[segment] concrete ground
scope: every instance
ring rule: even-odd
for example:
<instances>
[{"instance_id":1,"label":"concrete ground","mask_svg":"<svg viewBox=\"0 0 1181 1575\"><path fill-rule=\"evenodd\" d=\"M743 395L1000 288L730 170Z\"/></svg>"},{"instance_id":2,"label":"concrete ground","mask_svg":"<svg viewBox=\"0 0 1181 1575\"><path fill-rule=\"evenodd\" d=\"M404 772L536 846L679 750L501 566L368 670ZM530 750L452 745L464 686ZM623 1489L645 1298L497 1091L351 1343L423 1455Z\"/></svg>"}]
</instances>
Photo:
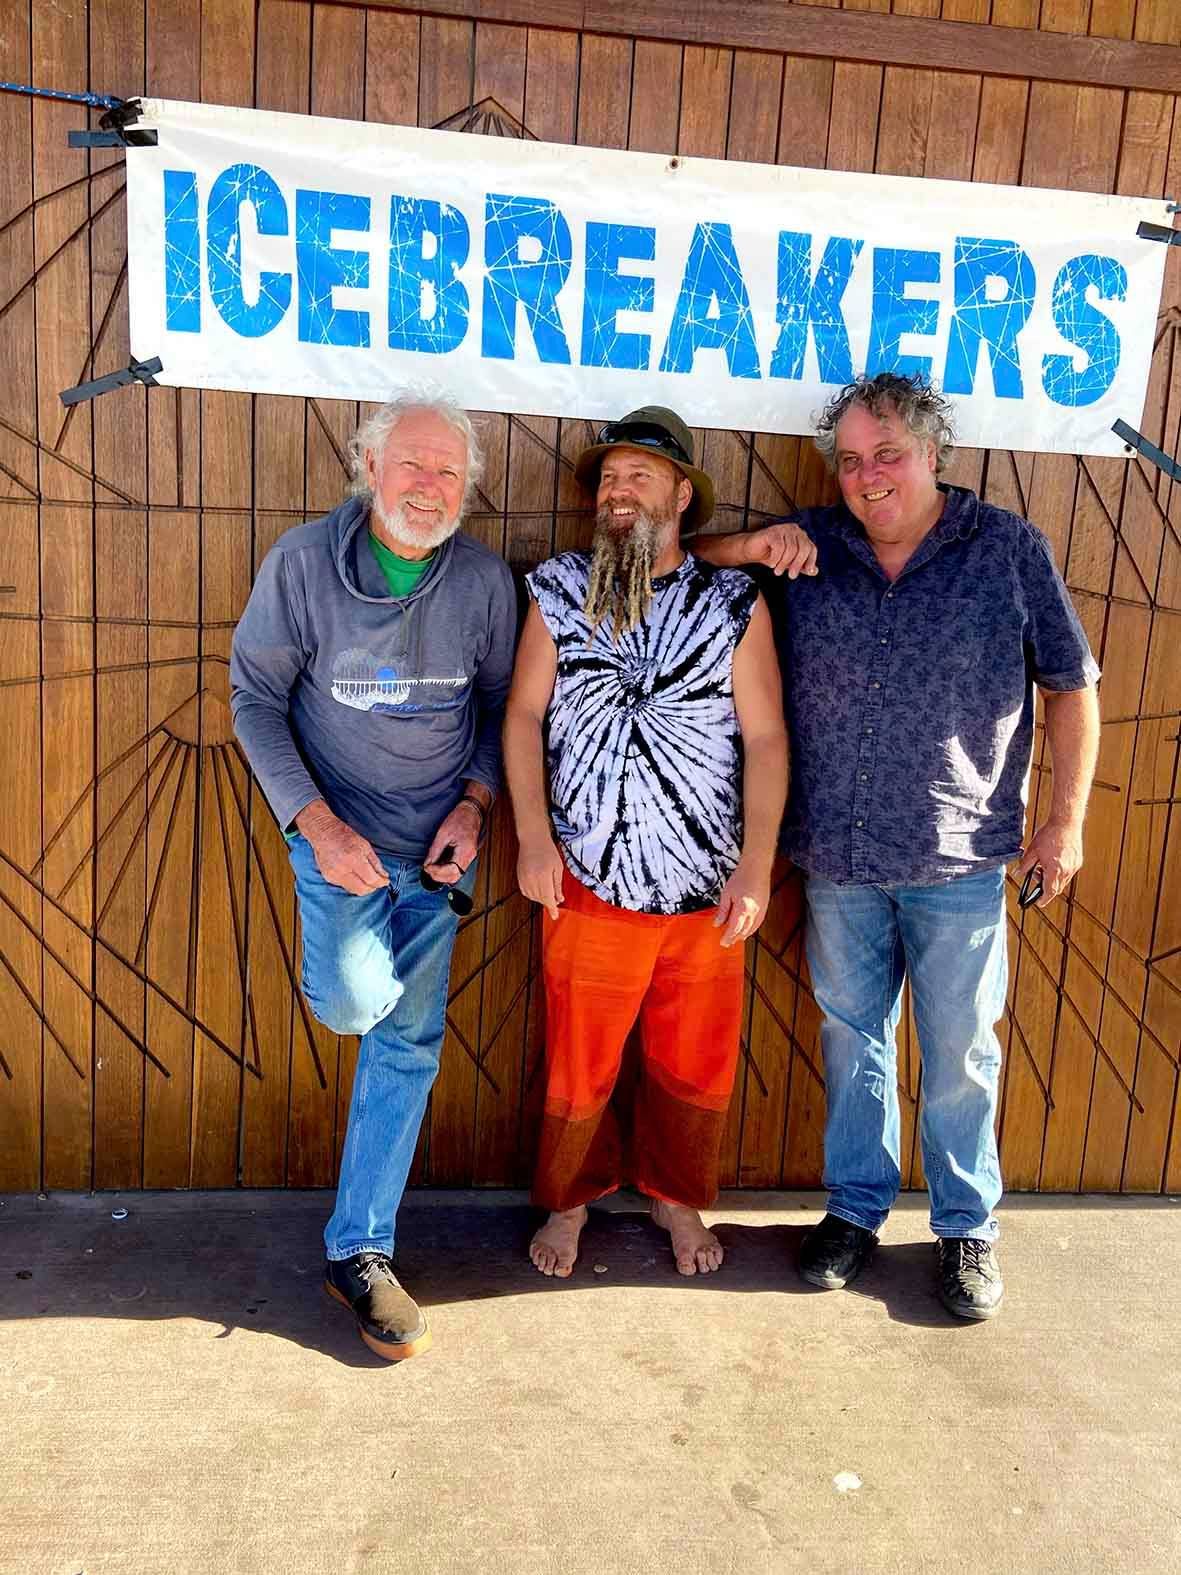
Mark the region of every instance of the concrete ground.
<instances>
[{"instance_id":1,"label":"concrete ground","mask_svg":"<svg viewBox=\"0 0 1181 1575\"><path fill-rule=\"evenodd\" d=\"M924 1197L902 1199L872 1265L849 1292L808 1289L791 1269L799 1237L823 1210L816 1195L727 1194L714 1219L730 1254L721 1274L684 1281L634 1196L595 1210L573 1278L545 1281L524 1258L533 1217L519 1194L413 1193L402 1210L400 1273L432 1311L434 1351L397 1367L381 1363L358 1341L351 1318L320 1289L320 1235L328 1194L232 1193L6 1197L0 1211L0 1571L13 1575L264 1575L270 1572L560 1572L564 1575L941 1571L1043 1575L1181 1570L1181 1201L1013 1197L1003 1209L1007 1307L991 1324L959 1324L934 1299Z\"/></svg>"}]
</instances>

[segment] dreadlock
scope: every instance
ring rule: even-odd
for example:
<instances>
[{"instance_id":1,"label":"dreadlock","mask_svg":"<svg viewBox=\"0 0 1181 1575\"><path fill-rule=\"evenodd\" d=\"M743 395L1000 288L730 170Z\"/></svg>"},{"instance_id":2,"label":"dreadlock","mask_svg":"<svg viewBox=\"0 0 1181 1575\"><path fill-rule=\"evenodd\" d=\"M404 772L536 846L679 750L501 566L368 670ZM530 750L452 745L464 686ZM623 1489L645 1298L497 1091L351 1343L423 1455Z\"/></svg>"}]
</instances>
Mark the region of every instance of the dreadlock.
<instances>
[{"instance_id":1,"label":"dreadlock","mask_svg":"<svg viewBox=\"0 0 1181 1575\"><path fill-rule=\"evenodd\" d=\"M601 523L596 531L584 609L591 625L588 643L593 640L600 625L609 614L612 620L612 642L617 644L621 635L637 627L645 617L653 594L652 567L659 532L651 520L641 517L623 537Z\"/></svg>"}]
</instances>

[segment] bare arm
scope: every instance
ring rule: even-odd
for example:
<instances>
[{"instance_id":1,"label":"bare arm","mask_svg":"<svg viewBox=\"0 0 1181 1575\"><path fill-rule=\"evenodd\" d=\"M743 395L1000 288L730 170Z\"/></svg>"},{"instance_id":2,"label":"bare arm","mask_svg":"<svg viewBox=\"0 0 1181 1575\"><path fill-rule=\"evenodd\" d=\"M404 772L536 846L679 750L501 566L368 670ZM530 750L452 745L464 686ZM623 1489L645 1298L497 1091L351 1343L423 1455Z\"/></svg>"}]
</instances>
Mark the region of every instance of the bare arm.
<instances>
[{"instance_id":1,"label":"bare arm","mask_svg":"<svg viewBox=\"0 0 1181 1575\"><path fill-rule=\"evenodd\" d=\"M518 881L523 895L543 905L551 918L558 919L561 900L563 864L550 828L545 778L542 728L557 674L557 650L536 604L531 602L518 650L505 716L503 740L504 770L512 804L519 844Z\"/></svg>"},{"instance_id":2,"label":"bare arm","mask_svg":"<svg viewBox=\"0 0 1181 1575\"><path fill-rule=\"evenodd\" d=\"M717 922L726 924L721 943L726 946L756 933L769 903L771 872L787 788L787 752L780 677L768 609L759 596L748 627L735 652L733 666L734 699L743 743L744 760L743 781L744 833L740 862L723 889Z\"/></svg>"},{"instance_id":3,"label":"bare arm","mask_svg":"<svg viewBox=\"0 0 1181 1575\"><path fill-rule=\"evenodd\" d=\"M1041 866L1044 891L1037 905L1045 908L1066 886L1083 864L1083 823L1098 756L1100 725L1097 691L1093 686L1075 691L1042 691L1045 722L1053 776L1050 815L1030 840L1016 871L1020 880L1034 866Z\"/></svg>"},{"instance_id":4,"label":"bare arm","mask_svg":"<svg viewBox=\"0 0 1181 1575\"><path fill-rule=\"evenodd\" d=\"M817 549L813 540L796 523L778 522L761 529L730 534L697 535L685 543L695 555L718 567L740 567L745 565L760 564L770 567L777 576L786 572L791 580L802 574L811 576L816 574Z\"/></svg>"}]
</instances>

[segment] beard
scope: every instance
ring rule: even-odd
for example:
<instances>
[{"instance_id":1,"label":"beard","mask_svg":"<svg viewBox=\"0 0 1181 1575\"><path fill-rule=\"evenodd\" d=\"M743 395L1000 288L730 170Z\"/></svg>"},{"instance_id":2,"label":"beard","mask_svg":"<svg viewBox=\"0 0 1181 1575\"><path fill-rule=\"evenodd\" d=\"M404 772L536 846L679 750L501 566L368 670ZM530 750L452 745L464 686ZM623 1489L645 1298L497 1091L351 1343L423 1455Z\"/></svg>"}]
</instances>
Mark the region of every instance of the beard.
<instances>
[{"instance_id":1,"label":"beard","mask_svg":"<svg viewBox=\"0 0 1181 1575\"><path fill-rule=\"evenodd\" d=\"M438 547L457 531L461 522L461 512L449 519L442 508L437 510L435 524L422 526L412 525L408 520L404 509L400 505L388 510L376 491L371 498L371 511L385 534L393 541L412 548L431 550Z\"/></svg>"},{"instance_id":2,"label":"beard","mask_svg":"<svg viewBox=\"0 0 1181 1575\"><path fill-rule=\"evenodd\" d=\"M621 635L639 626L647 615L653 594L652 567L659 554L666 526L677 517L672 509L664 513L637 513L634 523L622 530L614 523L610 505L603 505L597 513L587 591L583 609L590 622L592 640L600 624L610 615L612 622L612 642L617 643Z\"/></svg>"}]
</instances>

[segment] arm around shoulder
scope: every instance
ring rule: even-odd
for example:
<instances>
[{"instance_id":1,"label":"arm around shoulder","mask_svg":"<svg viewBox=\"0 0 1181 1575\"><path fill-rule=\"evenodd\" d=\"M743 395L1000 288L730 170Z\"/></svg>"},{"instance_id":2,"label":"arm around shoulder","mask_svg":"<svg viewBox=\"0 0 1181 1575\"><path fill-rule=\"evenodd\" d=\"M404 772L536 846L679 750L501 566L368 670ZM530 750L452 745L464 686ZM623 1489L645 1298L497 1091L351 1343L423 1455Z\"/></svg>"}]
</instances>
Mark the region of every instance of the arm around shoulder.
<instances>
[{"instance_id":1,"label":"arm around shoulder","mask_svg":"<svg viewBox=\"0 0 1181 1575\"><path fill-rule=\"evenodd\" d=\"M728 534L697 535L685 543L695 555L717 567L736 567L759 565L770 568L776 576L786 573L789 579L796 579L800 574L811 576L817 573L817 545L799 524L789 521L780 521L758 529Z\"/></svg>"}]
</instances>

